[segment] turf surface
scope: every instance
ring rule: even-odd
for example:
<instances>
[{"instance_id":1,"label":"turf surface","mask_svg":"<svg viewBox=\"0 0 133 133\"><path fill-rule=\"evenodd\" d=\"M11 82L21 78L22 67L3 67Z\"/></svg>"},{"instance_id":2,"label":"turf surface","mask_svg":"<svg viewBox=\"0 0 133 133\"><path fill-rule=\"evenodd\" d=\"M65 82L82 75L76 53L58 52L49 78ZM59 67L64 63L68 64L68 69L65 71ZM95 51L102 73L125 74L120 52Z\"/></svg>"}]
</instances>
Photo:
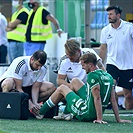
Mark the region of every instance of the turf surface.
<instances>
[{"instance_id":1,"label":"turf surface","mask_svg":"<svg viewBox=\"0 0 133 133\"><path fill-rule=\"evenodd\" d=\"M68 121L58 121L51 119L45 118L42 120L37 120L33 118L29 118L28 120L14 120L0 119L0 133L133 133L133 123L127 124L129 123L116 123L114 115L112 115L112 111L108 109L103 117L104 120L108 122L108 124L96 124L89 122L80 122L76 120ZM124 119L128 119L133 121L133 111L121 111L120 113L120 117Z\"/></svg>"}]
</instances>

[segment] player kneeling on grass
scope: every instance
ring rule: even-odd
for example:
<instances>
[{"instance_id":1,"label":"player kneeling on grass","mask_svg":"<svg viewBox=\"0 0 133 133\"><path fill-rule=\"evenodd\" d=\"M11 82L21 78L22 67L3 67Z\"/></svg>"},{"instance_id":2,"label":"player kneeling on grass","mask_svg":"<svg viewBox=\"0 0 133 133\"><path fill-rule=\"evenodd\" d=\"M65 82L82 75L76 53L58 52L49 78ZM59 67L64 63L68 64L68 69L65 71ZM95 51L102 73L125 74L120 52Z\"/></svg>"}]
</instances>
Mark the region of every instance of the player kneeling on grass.
<instances>
[{"instance_id":1,"label":"player kneeling on grass","mask_svg":"<svg viewBox=\"0 0 133 133\"><path fill-rule=\"evenodd\" d=\"M8 92L13 88L20 92L24 92L28 94L29 96L29 110L34 114L37 119L42 119L43 117L43 115L41 115L34 113L34 109L42 108L41 107L41 102L45 102L49 97L55 91L55 87L53 83L45 81L44 78L46 74L47 70L47 68L45 64L47 59L47 55L45 52L45 51L38 50L31 56L25 56L19 57L13 60L13 61L7 70L0 78L0 92Z\"/></svg>"},{"instance_id":2,"label":"player kneeling on grass","mask_svg":"<svg viewBox=\"0 0 133 133\"><path fill-rule=\"evenodd\" d=\"M76 78L72 80L70 88L65 85L60 85L57 89L51 96L44 104L40 110L36 110L36 113L38 113L42 115L46 113L49 109L58 104L63 97L65 98L67 102L67 107L66 105L67 111L71 114L63 114L58 116L54 116L54 119L58 119L71 120L72 116L75 116L78 120L83 121L92 121L95 123L102 123L104 124L108 122L104 121L103 122L102 116L109 102L111 102L112 106L117 122L132 122L129 120L121 120L119 116L117 103L116 102L115 97L115 93L113 85L113 79L110 74L96 67L97 59L95 55L91 53L89 53L82 55L80 59L82 66L82 68L86 70L87 75L88 73L87 85L83 84L83 82Z\"/></svg>"}]
</instances>

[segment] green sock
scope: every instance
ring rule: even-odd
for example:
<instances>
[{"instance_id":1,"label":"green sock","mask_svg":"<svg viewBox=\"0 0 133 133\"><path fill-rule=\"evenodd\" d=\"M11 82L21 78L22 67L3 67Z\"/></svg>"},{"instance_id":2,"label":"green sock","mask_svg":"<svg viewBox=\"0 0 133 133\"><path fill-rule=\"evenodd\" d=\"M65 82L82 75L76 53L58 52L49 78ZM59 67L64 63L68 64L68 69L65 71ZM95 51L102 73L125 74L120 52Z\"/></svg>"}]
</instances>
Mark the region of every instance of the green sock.
<instances>
[{"instance_id":1,"label":"green sock","mask_svg":"<svg viewBox=\"0 0 133 133\"><path fill-rule=\"evenodd\" d=\"M55 106L55 105L52 101L50 97L43 105L41 108L39 113L41 114L39 115L44 115L49 109Z\"/></svg>"},{"instance_id":2,"label":"green sock","mask_svg":"<svg viewBox=\"0 0 133 133\"><path fill-rule=\"evenodd\" d=\"M41 108L40 111L40 115L44 115L50 108L47 103L46 101Z\"/></svg>"}]
</instances>

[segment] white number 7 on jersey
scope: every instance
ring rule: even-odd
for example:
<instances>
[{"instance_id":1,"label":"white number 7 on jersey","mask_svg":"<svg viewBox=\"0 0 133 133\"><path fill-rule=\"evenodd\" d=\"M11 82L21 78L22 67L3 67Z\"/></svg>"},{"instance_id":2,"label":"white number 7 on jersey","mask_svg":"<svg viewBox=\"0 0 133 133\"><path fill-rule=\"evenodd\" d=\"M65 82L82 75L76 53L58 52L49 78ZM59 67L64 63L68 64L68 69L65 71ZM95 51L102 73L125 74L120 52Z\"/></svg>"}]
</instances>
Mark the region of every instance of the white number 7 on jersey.
<instances>
[{"instance_id":1,"label":"white number 7 on jersey","mask_svg":"<svg viewBox=\"0 0 133 133\"><path fill-rule=\"evenodd\" d=\"M104 84L106 85L104 86L107 86L107 89L103 102L105 102L110 88L110 83L109 82Z\"/></svg>"}]
</instances>

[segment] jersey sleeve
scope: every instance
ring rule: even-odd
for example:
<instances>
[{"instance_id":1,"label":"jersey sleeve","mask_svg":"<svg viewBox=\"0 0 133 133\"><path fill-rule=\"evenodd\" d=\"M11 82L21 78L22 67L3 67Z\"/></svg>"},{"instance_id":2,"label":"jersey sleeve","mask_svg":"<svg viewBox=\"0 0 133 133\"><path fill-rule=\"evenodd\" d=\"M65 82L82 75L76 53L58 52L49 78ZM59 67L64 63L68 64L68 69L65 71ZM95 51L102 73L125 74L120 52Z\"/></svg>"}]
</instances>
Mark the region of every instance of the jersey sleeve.
<instances>
[{"instance_id":1,"label":"jersey sleeve","mask_svg":"<svg viewBox=\"0 0 133 133\"><path fill-rule=\"evenodd\" d=\"M65 75L66 75L66 66L65 68L66 64L65 66L65 61L62 61L60 64L58 72L58 74Z\"/></svg>"},{"instance_id":2,"label":"jersey sleeve","mask_svg":"<svg viewBox=\"0 0 133 133\"><path fill-rule=\"evenodd\" d=\"M87 77L87 81L90 87L91 90L93 87L98 85L99 84L97 75L94 75L96 74L92 72L90 73L89 73Z\"/></svg>"},{"instance_id":3,"label":"jersey sleeve","mask_svg":"<svg viewBox=\"0 0 133 133\"><path fill-rule=\"evenodd\" d=\"M46 19L47 15L51 14L46 10L44 8L42 11L42 23L44 24L48 24L48 20Z\"/></svg>"},{"instance_id":4,"label":"jersey sleeve","mask_svg":"<svg viewBox=\"0 0 133 133\"><path fill-rule=\"evenodd\" d=\"M133 40L133 24L131 24L131 29L130 27L131 32L131 36Z\"/></svg>"},{"instance_id":5,"label":"jersey sleeve","mask_svg":"<svg viewBox=\"0 0 133 133\"><path fill-rule=\"evenodd\" d=\"M25 61L21 61L19 62L16 60L15 59L12 63L10 68L11 68L13 78L20 79L21 81L23 77L23 73L25 70Z\"/></svg>"},{"instance_id":6,"label":"jersey sleeve","mask_svg":"<svg viewBox=\"0 0 133 133\"><path fill-rule=\"evenodd\" d=\"M0 20L0 24L1 28L4 28L2 29L6 28L7 24L7 20L6 20L5 16L1 16Z\"/></svg>"}]
</instances>

